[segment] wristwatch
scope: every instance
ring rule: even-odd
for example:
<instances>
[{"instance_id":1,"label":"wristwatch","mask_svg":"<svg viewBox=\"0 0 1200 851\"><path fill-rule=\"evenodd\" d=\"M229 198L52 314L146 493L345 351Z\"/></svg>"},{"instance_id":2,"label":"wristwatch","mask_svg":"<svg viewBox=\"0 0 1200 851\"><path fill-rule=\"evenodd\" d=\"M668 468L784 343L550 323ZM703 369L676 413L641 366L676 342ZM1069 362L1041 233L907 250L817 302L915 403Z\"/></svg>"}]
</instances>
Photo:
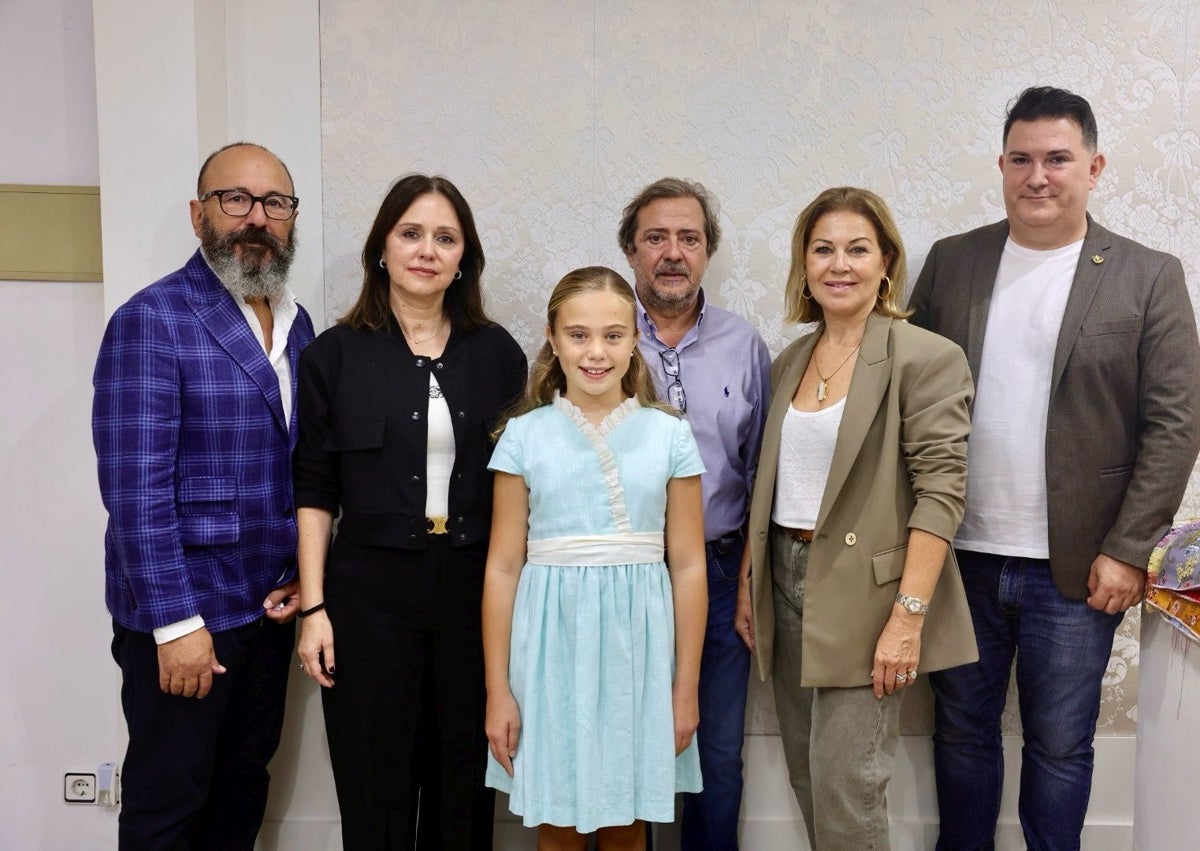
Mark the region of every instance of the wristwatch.
<instances>
[{"instance_id":1,"label":"wristwatch","mask_svg":"<svg viewBox=\"0 0 1200 851\"><path fill-rule=\"evenodd\" d=\"M929 609L929 604L918 597L906 595L898 592L895 598L895 602L900 604L907 612L913 615L923 615L927 613Z\"/></svg>"}]
</instances>

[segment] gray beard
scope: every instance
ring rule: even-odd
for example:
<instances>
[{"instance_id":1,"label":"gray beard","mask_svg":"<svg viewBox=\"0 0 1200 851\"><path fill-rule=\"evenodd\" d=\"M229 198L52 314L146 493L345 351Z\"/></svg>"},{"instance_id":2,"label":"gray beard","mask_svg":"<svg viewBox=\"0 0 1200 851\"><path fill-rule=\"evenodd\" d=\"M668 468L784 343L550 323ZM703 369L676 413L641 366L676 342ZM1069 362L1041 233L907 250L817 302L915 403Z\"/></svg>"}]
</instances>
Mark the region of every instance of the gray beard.
<instances>
[{"instance_id":1,"label":"gray beard","mask_svg":"<svg viewBox=\"0 0 1200 851\"><path fill-rule=\"evenodd\" d=\"M262 298L275 302L286 291L288 275L296 246L296 238L294 229L286 244L275 238L263 228L247 228L218 237L205 220L201 226L201 253L215 275L234 297L243 301ZM235 249L240 243L247 247L240 259ZM264 254L263 244L269 249L269 254Z\"/></svg>"}]
</instances>

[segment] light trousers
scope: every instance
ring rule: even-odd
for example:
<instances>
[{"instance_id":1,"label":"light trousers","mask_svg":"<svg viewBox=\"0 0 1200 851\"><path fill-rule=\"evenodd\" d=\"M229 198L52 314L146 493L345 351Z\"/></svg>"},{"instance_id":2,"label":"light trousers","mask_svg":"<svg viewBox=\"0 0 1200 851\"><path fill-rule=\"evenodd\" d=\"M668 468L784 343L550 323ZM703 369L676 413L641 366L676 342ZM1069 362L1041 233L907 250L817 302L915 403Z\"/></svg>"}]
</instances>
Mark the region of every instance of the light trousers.
<instances>
[{"instance_id":1,"label":"light trousers","mask_svg":"<svg viewBox=\"0 0 1200 851\"><path fill-rule=\"evenodd\" d=\"M898 740L903 691L877 700L870 686L849 688L801 687L804 590L809 544L798 542L773 527L771 537L775 629L773 675L774 694L790 781L804 818L811 845L815 851L868 851L889 848L886 790L891 777Z\"/></svg>"}]
</instances>

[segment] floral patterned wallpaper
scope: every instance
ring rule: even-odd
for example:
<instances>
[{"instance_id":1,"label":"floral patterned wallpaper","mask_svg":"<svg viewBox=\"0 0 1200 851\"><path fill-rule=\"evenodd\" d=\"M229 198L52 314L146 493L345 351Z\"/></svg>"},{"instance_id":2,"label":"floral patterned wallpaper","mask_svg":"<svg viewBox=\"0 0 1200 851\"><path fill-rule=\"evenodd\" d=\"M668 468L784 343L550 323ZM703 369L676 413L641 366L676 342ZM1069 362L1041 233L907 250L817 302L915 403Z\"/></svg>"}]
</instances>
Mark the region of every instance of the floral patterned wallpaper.
<instances>
[{"instance_id":1,"label":"floral patterned wallpaper","mask_svg":"<svg viewBox=\"0 0 1200 851\"><path fill-rule=\"evenodd\" d=\"M546 297L560 275L579 265L602 263L629 272L614 235L621 208L642 186L665 174L699 179L721 199L724 237L705 278L709 297L755 322L775 353L802 330L781 322L791 223L801 208L827 185L852 184L873 188L889 200L905 238L914 279L934 239L1004 217L997 161L1005 105L1027 85L1052 84L1078 91L1093 103L1108 164L1089 209L1109 228L1182 257L1194 301L1200 301L1200 0L960 0L956 3L882 0L521 0L449 0L431 5L388 0L322 0L321 13L323 175L327 322L351 304L361 279L358 255L378 203L395 177L413 170L445 174L456 182L472 205L487 253L487 309L532 352L541 335ZM1120 630L1110 663L1100 721L1102 734L1131 735L1136 721L1137 613ZM755 685L750 728L765 733L776 729L768 689ZM927 728L927 705L912 699L907 727L915 733ZM1189 490L1180 516L1200 516L1200 488Z\"/></svg>"}]
</instances>

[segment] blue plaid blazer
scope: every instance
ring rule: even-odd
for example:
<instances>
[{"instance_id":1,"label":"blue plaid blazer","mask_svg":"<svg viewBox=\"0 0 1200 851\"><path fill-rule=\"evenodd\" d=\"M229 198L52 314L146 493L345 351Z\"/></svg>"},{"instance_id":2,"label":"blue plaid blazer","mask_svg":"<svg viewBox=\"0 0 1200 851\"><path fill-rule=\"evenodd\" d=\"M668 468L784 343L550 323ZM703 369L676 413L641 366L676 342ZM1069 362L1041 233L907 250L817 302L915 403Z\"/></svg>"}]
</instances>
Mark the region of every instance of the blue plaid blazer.
<instances>
[{"instance_id":1,"label":"blue plaid blazer","mask_svg":"<svg viewBox=\"0 0 1200 851\"><path fill-rule=\"evenodd\" d=\"M290 458L296 441L295 410L283 411L277 376L236 302L196 252L185 266L136 294L112 316L104 336L94 374L93 437L97 454L100 490L109 518L105 539L106 601L113 618L128 629L144 632L200 614L211 632L247 625L262 616L265 595L295 576L296 529ZM287 345L294 401L300 351L313 339L312 322L303 308L299 308Z\"/></svg>"}]
</instances>

